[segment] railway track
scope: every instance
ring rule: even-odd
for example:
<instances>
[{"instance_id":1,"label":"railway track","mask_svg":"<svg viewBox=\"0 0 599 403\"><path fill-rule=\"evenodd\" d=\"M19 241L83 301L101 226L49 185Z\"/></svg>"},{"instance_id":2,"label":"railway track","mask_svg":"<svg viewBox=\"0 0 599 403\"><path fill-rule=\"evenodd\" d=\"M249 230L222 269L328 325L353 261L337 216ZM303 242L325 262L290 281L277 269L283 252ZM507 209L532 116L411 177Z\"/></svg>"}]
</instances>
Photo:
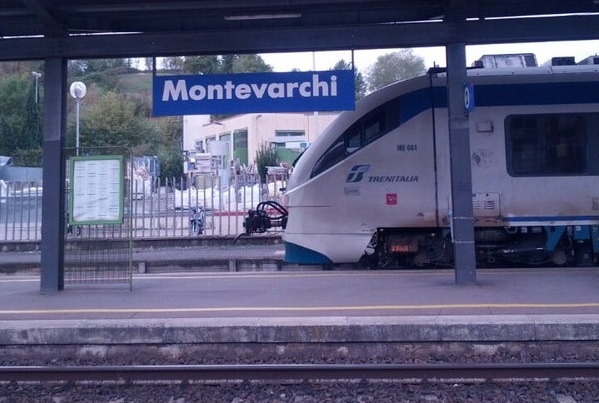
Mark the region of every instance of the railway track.
<instances>
[{"instance_id":1,"label":"railway track","mask_svg":"<svg viewBox=\"0 0 599 403\"><path fill-rule=\"evenodd\" d=\"M599 379L599 363L539 363L447 364L273 364L247 365L157 365L123 366L10 366L0 367L0 382L89 382L190 381L259 381L354 380L435 381L439 382L460 380L462 382L500 381L505 380L558 380L562 379L593 380Z\"/></svg>"}]
</instances>

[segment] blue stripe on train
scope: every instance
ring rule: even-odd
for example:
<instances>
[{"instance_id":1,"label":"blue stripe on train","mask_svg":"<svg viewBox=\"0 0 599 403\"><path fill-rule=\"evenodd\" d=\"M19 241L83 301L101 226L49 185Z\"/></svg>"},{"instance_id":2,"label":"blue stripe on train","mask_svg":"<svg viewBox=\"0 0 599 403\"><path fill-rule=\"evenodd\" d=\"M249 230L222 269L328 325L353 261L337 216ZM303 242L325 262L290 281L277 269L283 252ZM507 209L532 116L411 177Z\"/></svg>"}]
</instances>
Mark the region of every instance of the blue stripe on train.
<instances>
[{"instance_id":1,"label":"blue stripe on train","mask_svg":"<svg viewBox=\"0 0 599 403\"><path fill-rule=\"evenodd\" d=\"M500 84L474 85L476 107L483 107L513 105L547 105L599 103L599 81L584 82L534 83L512 84ZM401 96L400 120L402 124L424 111L431 108L432 104L437 108L447 108L447 91L446 87L435 86L431 97L430 88L424 88L405 94Z\"/></svg>"},{"instance_id":2,"label":"blue stripe on train","mask_svg":"<svg viewBox=\"0 0 599 403\"><path fill-rule=\"evenodd\" d=\"M512 223L523 222L530 222L534 221L540 223L537 225L548 225L549 222L577 221L595 221L599 222L599 216L519 216L517 217L503 217L504 221Z\"/></svg>"}]
</instances>

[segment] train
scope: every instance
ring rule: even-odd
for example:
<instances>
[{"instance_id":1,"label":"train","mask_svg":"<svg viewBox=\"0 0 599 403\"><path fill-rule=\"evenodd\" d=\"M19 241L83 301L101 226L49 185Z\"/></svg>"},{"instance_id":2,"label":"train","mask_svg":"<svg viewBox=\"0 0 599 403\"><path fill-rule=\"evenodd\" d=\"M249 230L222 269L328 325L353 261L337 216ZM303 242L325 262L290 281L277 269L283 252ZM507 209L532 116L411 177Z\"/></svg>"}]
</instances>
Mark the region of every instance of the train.
<instances>
[{"instance_id":1,"label":"train","mask_svg":"<svg viewBox=\"0 0 599 403\"><path fill-rule=\"evenodd\" d=\"M356 262L372 269L453 266L452 209L446 69L436 68L421 76L389 85L357 101L355 110L341 113L306 150L295 163L284 194L286 212L284 234L285 262L329 266ZM570 57L553 58L550 63L539 66L533 54L483 55L467 73L467 81L475 96L475 108L469 112L470 156L476 266L519 265L589 266L598 264L599 247L599 56L577 63Z\"/></svg>"}]
</instances>

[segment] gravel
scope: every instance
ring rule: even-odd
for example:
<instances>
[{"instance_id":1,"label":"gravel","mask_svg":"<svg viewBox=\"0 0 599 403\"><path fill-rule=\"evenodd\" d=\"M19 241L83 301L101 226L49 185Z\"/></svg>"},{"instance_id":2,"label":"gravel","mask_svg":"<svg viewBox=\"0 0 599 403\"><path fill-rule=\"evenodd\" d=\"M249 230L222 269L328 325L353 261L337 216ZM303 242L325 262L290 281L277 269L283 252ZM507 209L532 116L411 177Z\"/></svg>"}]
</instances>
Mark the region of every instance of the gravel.
<instances>
[{"instance_id":1,"label":"gravel","mask_svg":"<svg viewBox=\"0 0 599 403\"><path fill-rule=\"evenodd\" d=\"M269 402L276 403L318 403L413 402L424 402L428 403L445 402L467 403L490 402L506 403L529 402L533 403L548 402L564 403L599 402L599 382L531 382L475 383L424 383L418 384L391 382L344 382L302 383L282 385L243 382L235 384L203 384L199 383L159 384L109 384L97 385L61 384L49 385L9 383L0 387L0 403L18 402L61 403L81 402L134 403L162 402L175 403L208 402L247 403Z\"/></svg>"}]
</instances>

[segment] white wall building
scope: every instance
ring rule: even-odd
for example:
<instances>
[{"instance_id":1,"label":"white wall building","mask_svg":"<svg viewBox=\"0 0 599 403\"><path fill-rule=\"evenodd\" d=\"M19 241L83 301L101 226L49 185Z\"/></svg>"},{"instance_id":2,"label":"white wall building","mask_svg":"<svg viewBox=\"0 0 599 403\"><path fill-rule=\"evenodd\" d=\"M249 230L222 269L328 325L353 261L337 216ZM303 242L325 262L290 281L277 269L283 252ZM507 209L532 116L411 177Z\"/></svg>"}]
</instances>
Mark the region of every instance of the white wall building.
<instances>
[{"instance_id":1,"label":"white wall building","mask_svg":"<svg viewBox=\"0 0 599 403\"><path fill-rule=\"evenodd\" d=\"M253 165L256 153L262 143L277 147L282 162L292 160L311 142L340 114L338 113L323 112L311 113L255 113L238 115L217 121L210 121L209 116L201 115L183 117L183 139L184 149L190 153L210 153L210 141L224 141L228 142L229 151L227 157L227 161L238 160L242 166Z\"/></svg>"}]
</instances>

